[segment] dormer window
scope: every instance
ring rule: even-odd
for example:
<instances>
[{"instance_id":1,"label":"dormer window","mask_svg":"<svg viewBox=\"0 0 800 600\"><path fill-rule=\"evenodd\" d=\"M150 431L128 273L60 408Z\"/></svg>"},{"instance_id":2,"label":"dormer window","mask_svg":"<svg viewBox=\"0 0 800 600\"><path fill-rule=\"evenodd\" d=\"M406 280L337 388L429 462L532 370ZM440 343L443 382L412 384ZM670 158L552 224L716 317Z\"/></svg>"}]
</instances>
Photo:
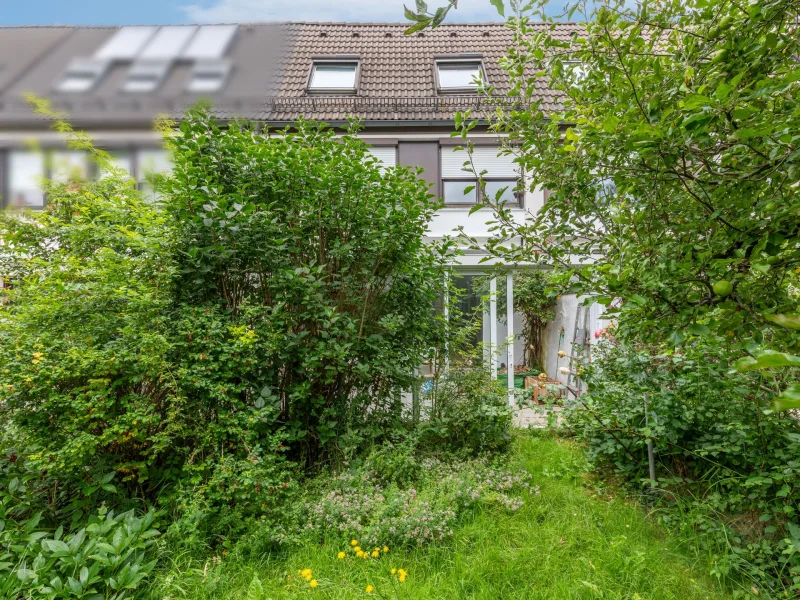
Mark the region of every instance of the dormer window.
<instances>
[{"instance_id":1,"label":"dormer window","mask_svg":"<svg viewBox=\"0 0 800 600\"><path fill-rule=\"evenodd\" d=\"M336 58L314 59L307 89L309 93L318 94L355 94L357 89L359 66L358 58Z\"/></svg>"},{"instance_id":2,"label":"dormer window","mask_svg":"<svg viewBox=\"0 0 800 600\"><path fill-rule=\"evenodd\" d=\"M461 57L457 58L440 58L435 61L436 80L437 88L440 93L475 93L479 86L478 82L485 81L484 71L480 57Z\"/></svg>"}]
</instances>

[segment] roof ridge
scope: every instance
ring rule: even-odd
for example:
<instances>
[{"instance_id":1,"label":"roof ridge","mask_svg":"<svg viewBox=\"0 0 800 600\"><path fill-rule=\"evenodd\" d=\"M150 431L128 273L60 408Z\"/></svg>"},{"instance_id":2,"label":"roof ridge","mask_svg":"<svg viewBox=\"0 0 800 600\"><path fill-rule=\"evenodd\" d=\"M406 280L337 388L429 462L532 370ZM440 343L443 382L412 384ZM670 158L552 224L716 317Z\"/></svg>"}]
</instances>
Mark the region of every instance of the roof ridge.
<instances>
[{"instance_id":1,"label":"roof ridge","mask_svg":"<svg viewBox=\"0 0 800 600\"><path fill-rule=\"evenodd\" d=\"M171 26L234 25L245 27L296 25L302 26L359 27L374 26L409 27L411 22L395 22L389 21L385 22L323 21L255 21L253 22L224 22L204 23L140 24L101 24L87 25L65 24L0 25L0 29L118 29L124 27L155 27ZM484 22L453 22L440 24L437 28L464 27L505 27L508 23L504 21L488 21ZM555 22L555 26L570 25L579 25L583 23L572 21ZM549 24L544 21L534 21L527 23L532 26Z\"/></svg>"}]
</instances>

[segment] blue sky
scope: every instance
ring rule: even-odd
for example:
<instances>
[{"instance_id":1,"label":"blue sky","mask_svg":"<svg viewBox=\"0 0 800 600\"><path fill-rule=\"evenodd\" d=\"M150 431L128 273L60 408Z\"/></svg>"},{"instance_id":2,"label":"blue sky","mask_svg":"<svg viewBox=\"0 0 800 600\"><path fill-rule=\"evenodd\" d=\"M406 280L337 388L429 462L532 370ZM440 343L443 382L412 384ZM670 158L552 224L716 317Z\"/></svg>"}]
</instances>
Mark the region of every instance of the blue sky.
<instances>
[{"instance_id":1,"label":"blue sky","mask_svg":"<svg viewBox=\"0 0 800 600\"><path fill-rule=\"evenodd\" d=\"M197 22L248 22L278 20L335 21L403 21L403 0L101 0L0 0L0 25L39 25L72 24L95 25L192 23ZM451 13L450 21L476 21L499 20L497 13L487 0L460 0L458 11ZM428 0L431 8L445 4L447 0ZM405 0L406 4L413 5L413 0Z\"/></svg>"}]
</instances>

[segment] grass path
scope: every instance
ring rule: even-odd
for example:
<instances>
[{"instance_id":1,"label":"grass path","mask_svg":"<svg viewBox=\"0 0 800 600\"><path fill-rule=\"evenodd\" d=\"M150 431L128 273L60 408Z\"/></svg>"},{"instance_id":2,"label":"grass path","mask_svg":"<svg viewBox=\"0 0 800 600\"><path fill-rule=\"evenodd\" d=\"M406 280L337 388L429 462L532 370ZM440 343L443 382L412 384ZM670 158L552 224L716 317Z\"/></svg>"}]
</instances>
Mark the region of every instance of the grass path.
<instances>
[{"instance_id":1,"label":"grass path","mask_svg":"<svg viewBox=\"0 0 800 600\"><path fill-rule=\"evenodd\" d=\"M360 598L403 598L421 600L602 599L718 599L731 597L678 551L678 541L664 533L643 515L641 510L619 499L603 500L592 495L583 484L581 450L568 442L543 436L523 434L518 437L511 460L530 471L541 488L541 496L531 497L517 513L481 512L459 526L452 541L442 546L409 551L394 550L378 561L370 561L369 572L357 559L339 560L335 555L344 548L325 546L306 547L286 556L247 561L226 558L203 579L201 565L176 565L171 572L161 574L154 584L154 599L181 598L255 600L294 598L319 598L345 600ZM312 590L296 571L309 567L320 585ZM403 568L409 573L407 581L401 584L388 572L391 567ZM365 593L367 583L376 587L372 594Z\"/></svg>"}]
</instances>

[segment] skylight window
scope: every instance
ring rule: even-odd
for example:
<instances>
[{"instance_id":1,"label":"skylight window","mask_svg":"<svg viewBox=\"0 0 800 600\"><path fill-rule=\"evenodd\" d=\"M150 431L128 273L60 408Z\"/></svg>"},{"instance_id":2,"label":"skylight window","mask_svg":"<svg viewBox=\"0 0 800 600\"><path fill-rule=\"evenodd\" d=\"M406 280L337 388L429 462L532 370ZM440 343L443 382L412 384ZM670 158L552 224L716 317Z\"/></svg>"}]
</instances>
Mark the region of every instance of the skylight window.
<instances>
[{"instance_id":1,"label":"skylight window","mask_svg":"<svg viewBox=\"0 0 800 600\"><path fill-rule=\"evenodd\" d=\"M441 92L473 92L477 90L478 86L478 81L484 80L482 64L480 59L436 60L437 87Z\"/></svg>"},{"instance_id":2,"label":"skylight window","mask_svg":"<svg viewBox=\"0 0 800 600\"><path fill-rule=\"evenodd\" d=\"M89 59L74 59L67 68L64 74L56 86L57 91L62 92L77 93L89 91L94 88L96 84L108 69L108 62Z\"/></svg>"},{"instance_id":3,"label":"skylight window","mask_svg":"<svg viewBox=\"0 0 800 600\"><path fill-rule=\"evenodd\" d=\"M312 92L322 92L355 93L359 64L357 60L314 60L308 88Z\"/></svg>"},{"instance_id":4,"label":"skylight window","mask_svg":"<svg viewBox=\"0 0 800 600\"><path fill-rule=\"evenodd\" d=\"M130 93L143 93L152 92L156 90L168 72L171 63L167 61L142 61L133 64L122 86L122 91Z\"/></svg>"},{"instance_id":5,"label":"skylight window","mask_svg":"<svg viewBox=\"0 0 800 600\"><path fill-rule=\"evenodd\" d=\"M211 93L219 91L223 86L227 78L231 68L230 62L222 60L217 60L213 61L197 61L194 66L191 73L186 87L187 91L195 93Z\"/></svg>"}]
</instances>

